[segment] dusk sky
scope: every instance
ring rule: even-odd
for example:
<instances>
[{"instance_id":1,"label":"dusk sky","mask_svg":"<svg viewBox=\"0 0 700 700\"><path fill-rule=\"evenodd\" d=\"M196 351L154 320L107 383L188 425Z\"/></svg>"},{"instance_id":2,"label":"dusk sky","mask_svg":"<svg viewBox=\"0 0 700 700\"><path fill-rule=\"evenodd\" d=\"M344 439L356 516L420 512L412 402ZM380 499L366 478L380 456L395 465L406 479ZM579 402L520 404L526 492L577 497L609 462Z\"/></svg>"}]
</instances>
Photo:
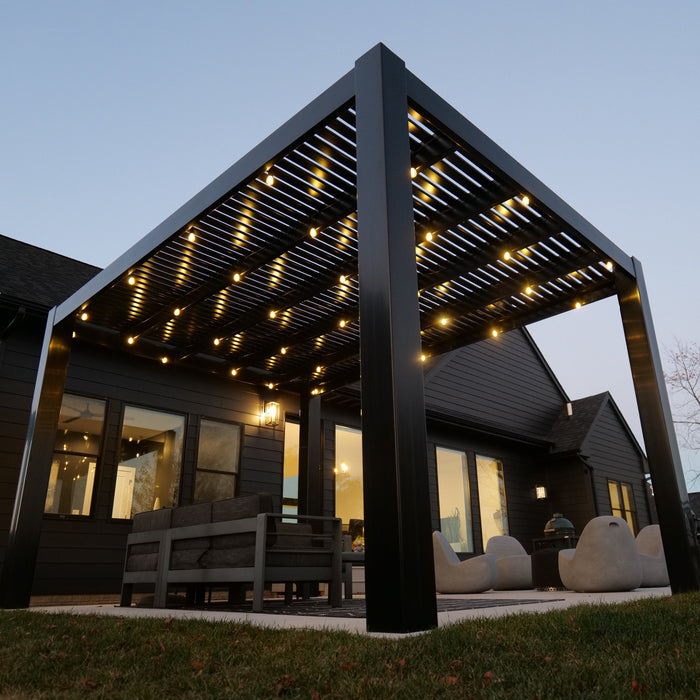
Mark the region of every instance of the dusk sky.
<instances>
[{"instance_id":1,"label":"dusk sky","mask_svg":"<svg viewBox=\"0 0 700 700\"><path fill-rule=\"evenodd\" d=\"M0 0L0 233L103 268L353 66L356 59L380 41L398 54L412 71L630 255L642 261L661 351L678 339L700 342L699 217L695 211L700 183L700 4L695 0L594 0L576 4L559 0L506 1L434 0L430 3L382 1L324 2L270 0L264 3L209 1ZM571 399L610 390L639 439L641 434L616 299L609 299L529 328ZM686 469L700 469L700 457L683 451Z\"/></svg>"}]
</instances>

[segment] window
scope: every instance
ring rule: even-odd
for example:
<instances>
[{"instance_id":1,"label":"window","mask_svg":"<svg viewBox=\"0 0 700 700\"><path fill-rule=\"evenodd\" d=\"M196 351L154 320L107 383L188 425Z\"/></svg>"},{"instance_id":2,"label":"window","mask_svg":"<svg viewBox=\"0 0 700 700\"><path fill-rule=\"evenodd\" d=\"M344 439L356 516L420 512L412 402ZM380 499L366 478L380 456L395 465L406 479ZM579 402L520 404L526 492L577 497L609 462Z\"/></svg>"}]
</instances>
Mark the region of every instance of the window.
<instances>
[{"instance_id":1,"label":"window","mask_svg":"<svg viewBox=\"0 0 700 700\"><path fill-rule=\"evenodd\" d=\"M627 483L608 480L608 487L611 504L612 515L622 518L627 522L633 534L637 535L637 529L638 531L636 506L632 486Z\"/></svg>"},{"instance_id":2,"label":"window","mask_svg":"<svg viewBox=\"0 0 700 700\"><path fill-rule=\"evenodd\" d=\"M195 503L214 501L234 497L236 490L236 482L239 469L240 443L241 429L239 425L202 419L200 424L194 498Z\"/></svg>"},{"instance_id":3,"label":"window","mask_svg":"<svg viewBox=\"0 0 700 700\"><path fill-rule=\"evenodd\" d=\"M482 542L484 550L489 539L494 536L509 534L503 466L501 461L494 458L476 455L477 476L482 536Z\"/></svg>"},{"instance_id":4,"label":"window","mask_svg":"<svg viewBox=\"0 0 700 700\"><path fill-rule=\"evenodd\" d=\"M112 517L129 519L135 513L178 505L179 494L183 439L185 421L183 416L130 406L125 406L121 438L120 455L113 502Z\"/></svg>"},{"instance_id":5,"label":"window","mask_svg":"<svg viewBox=\"0 0 700 700\"><path fill-rule=\"evenodd\" d=\"M285 420L284 445L283 472L283 502L282 513L296 514L298 511L298 489L299 467L299 442L300 428L299 424Z\"/></svg>"},{"instance_id":6,"label":"window","mask_svg":"<svg viewBox=\"0 0 700 700\"><path fill-rule=\"evenodd\" d=\"M105 415L105 401L67 394L63 395L51 469L45 504L45 513L90 516L97 461L99 456Z\"/></svg>"},{"instance_id":7,"label":"window","mask_svg":"<svg viewBox=\"0 0 700 700\"><path fill-rule=\"evenodd\" d=\"M436 446L439 507L440 505L440 530L456 552L473 552L473 541L469 483L466 456L464 452Z\"/></svg>"},{"instance_id":8,"label":"window","mask_svg":"<svg viewBox=\"0 0 700 700\"><path fill-rule=\"evenodd\" d=\"M335 516L341 518L345 530L350 530L350 521L360 521L364 520L362 461L362 431L342 426L335 426Z\"/></svg>"}]
</instances>

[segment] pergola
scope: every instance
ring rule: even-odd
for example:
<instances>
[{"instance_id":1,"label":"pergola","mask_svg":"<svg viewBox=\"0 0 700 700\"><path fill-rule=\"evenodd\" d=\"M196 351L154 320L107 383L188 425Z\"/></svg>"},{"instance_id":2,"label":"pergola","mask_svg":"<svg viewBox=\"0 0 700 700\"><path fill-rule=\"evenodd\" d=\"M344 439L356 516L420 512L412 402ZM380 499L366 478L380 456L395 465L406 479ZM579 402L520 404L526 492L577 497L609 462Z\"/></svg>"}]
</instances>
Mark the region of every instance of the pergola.
<instances>
[{"instance_id":1,"label":"pergola","mask_svg":"<svg viewBox=\"0 0 700 700\"><path fill-rule=\"evenodd\" d=\"M367 629L402 633L437 625L428 490L423 374L424 359L606 297L618 295L673 592L700 588L700 560L640 264L628 256L411 73L399 58L380 43L357 61L354 68L49 315L0 590L2 606L28 605L56 426L73 337L169 363L219 374L223 381L253 382L268 391L289 390L302 395L302 499L310 513L318 509L319 396L361 379L366 539Z\"/></svg>"}]
</instances>

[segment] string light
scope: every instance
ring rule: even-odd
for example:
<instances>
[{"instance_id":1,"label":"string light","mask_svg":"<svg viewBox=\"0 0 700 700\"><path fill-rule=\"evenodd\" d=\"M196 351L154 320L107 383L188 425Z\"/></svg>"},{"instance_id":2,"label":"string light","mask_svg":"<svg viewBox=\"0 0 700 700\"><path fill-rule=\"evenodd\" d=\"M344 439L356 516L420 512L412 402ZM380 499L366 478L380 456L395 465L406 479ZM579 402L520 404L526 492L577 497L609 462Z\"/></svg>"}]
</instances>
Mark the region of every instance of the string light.
<instances>
[{"instance_id":1,"label":"string light","mask_svg":"<svg viewBox=\"0 0 700 700\"><path fill-rule=\"evenodd\" d=\"M440 320L441 325L447 325L448 321L447 317L442 317Z\"/></svg>"},{"instance_id":2,"label":"string light","mask_svg":"<svg viewBox=\"0 0 700 700\"><path fill-rule=\"evenodd\" d=\"M530 198L526 195L524 195L521 199L522 204L527 207L530 203Z\"/></svg>"},{"instance_id":3,"label":"string light","mask_svg":"<svg viewBox=\"0 0 700 700\"><path fill-rule=\"evenodd\" d=\"M175 308L173 314L174 312L174 316L178 317L181 313L181 309L179 308Z\"/></svg>"},{"instance_id":4,"label":"string light","mask_svg":"<svg viewBox=\"0 0 700 700\"><path fill-rule=\"evenodd\" d=\"M287 349L286 347L282 347L280 351L281 354L284 355L287 353Z\"/></svg>"},{"instance_id":5,"label":"string light","mask_svg":"<svg viewBox=\"0 0 700 700\"><path fill-rule=\"evenodd\" d=\"M346 284L347 279L345 275L340 275L339 280L340 284Z\"/></svg>"},{"instance_id":6,"label":"string light","mask_svg":"<svg viewBox=\"0 0 700 700\"><path fill-rule=\"evenodd\" d=\"M507 261L511 259L511 255L509 251L506 251L503 256L503 258L506 262Z\"/></svg>"},{"instance_id":7,"label":"string light","mask_svg":"<svg viewBox=\"0 0 700 700\"><path fill-rule=\"evenodd\" d=\"M213 344L216 346L219 346L221 341L220 338L216 338L213 340Z\"/></svg>"},{"instance_id":8,"label":"string light","mask_svg":"<svg viewBox=\"0 0 700 700\"><path fill-rule=\"evenodd\" d=\"M346 324L346 322L343 318L341 321L340 319L339 326L342 328L344 328Z\"/></svg>"},{"instance_id":9,"label":"string light","mask_svg":"<svg viewBox=\"0 0 700 700\"><path fill-rule=\"evenodd\" d=\"M427 232L425 236L425 240L429 242L433 240L434 236L435 235L431 232Z\"/></svg>"},{"instance_id":10,"label":"string light","mask_svg":"<svg viewBox=\"0 0 700 700\"><path fill-rule=\"evenodd\" d=\"M417 176L418 172L418 171L415 167L411 167L410 170L410 175L411 179L413 179Z\"/></svg>"},{"instance_id":11,"label":"string light","mask_svg":"<svg viewBox=\"0 0 700 700\"><path fill-rule=\"evenodd\" d=\"M127 342L129 345L133 345L135 341L135 339L133 336L129 336L127 340Z\"/></svg>"},{"instance_id":12,"label":"string light","mask_svg":"<svg viewBox=\"0 0 700 700\"><path fill-rule=\"evenodd\" d=\"M577 301L574 306L575 306L575 309L580 309L582 307L582 303L579 301Z\"/></svg>"},{"instance_id":13,"label":"string light","mask_svg":"<svg viewBox=\"0 0 700 700\"><path fill-rule=\"evenodd\" d=\"M169 360L170 359L166 356L162 356L164 357L161 357L161 363L163 364L167 364Z\"/></svg>"},{"instance_id":14,"label":"string light","mask_svg":"<svg viewBox=\"0 0 700 700\"><path fill-rule=\"evenodd\" d=\"M268 186L273 186L275 182L275 179L273 175L267 170L266 169L265 174L266 176L265 181Z\"/></svg>"},{"instance_id":15,"label":"string light","mask_svg":"<svg viewBox=\"0 0 700 700\"><path fill-rule=\"evenodd\" d=\"M194 232L190 231L188 236L188 240L193 243L196 239Z\"/></svg>"},{"instance_id":16,"label":"string light","mask_svg":"<svg viewBox=\"0 0 700 700\"><path fill-rule=\"evenodd\" d=\"M318 232L318 231L315 227L311 227L309 230L309 233L310 237L314 238L317 236Z\"/></svg>"},{"instance_id":17,"label":"string light","mask_svg":"<svg viewBox=\"0 0 700 700\"><path fill-rule=\"evenodd\" d=\"M614 267L614 265L611 261L607 261L609 262L606 262L605 266L609 271L613 271Z\"/></svg>"},{"instance_id":18,"label":"string light","mask_svg":"<svg viewBox=\"0 0 700 700\"><path fill-rule=\"evenodd\" d=\"M237 272L233 275L233 281L235 282L239 282L241 278L241 274Z\"/></svg>"},{"instance_id":19,"label":"string light","mask_svg":"<svg viewBox=\"0 0 700 700\"><path fill-rule=\"evenodd\" d=\"M130 286L136 285L135 284L136 280L134 276L130 276L127 281Z\"/></svg>"},{"instance_id":20,"label":"string light","mask_svg":"<svg viewBox=\"0 0 700 700\"><path fill-rule=\"evenodd\" d=\"M237 374L237 369L231 369L230 372L231 376L236 376Z\"/></svg>"},{"instance_id":21,"label":"string light","mask_svg":"<svg viewBox=\"0 0 700 700\"><path fill-rule=\"evenodd\" d=\"M492 331L492 335L493 337L497 337L499 335L499 331L497 329L493 329Z\"/></svg>"},{"instance_id":22,"label":"string light","mask_svg":"<svg viewBox=\"0 0 700 700\"><path fill-rule=\"evenodd\" d=\"M531 295L533 292L533 291L532 287L528 286L527 286L525 290L525 291L527 295Z\"/></svg>"},{"instance_id":23,"label":"string light","mask_svg":"<svg viewBox=\"0 0 700 700\"><path fill-rule=\"evenodd\" d=\"M87 312L83 312L80 318L81 318L82 321L87 321L89 317Z\"/></svg>"},{"instance_id":24,"label":"string light","mask_svg":"<svg viewBox=\"0 0 700 700\"><path fill-rule=\"evenodd\" d=\"M275 310L271 310L269 313L269 317L270 319L274 319L276 317L277 313Z\"/></svg>"}]
</instances>

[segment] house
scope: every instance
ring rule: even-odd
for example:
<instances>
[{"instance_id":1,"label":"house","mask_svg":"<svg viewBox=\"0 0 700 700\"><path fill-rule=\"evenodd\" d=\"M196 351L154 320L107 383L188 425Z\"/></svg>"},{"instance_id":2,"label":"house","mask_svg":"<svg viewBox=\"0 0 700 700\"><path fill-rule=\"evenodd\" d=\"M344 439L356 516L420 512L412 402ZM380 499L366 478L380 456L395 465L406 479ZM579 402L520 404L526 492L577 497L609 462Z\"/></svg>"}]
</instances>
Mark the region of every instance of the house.
<instances>
[{"instance_id":1,"label":"house","mask_svg":"<svg viewBox=\"0 0 700 700\"><path fill-rule=\"evenodd\" d=\"M278 508L297 509L299 497L299 399L294 393L276 393L279 416L262 416L266 395L257 387L241 381L223 382L207 373L132 357L123 351L80 342L74 341L53 455L32 594L37 595L117 593L120 584L125 544L132 514L143 510L266 491L274 495ZM530 549L554 511L565 513L579 531L595 514L621 514L635 530L655 519L645 480L646 459L609 393L570 402L527 330L516 329L496 339L474 343L429 361L424 365L431 525L444 531L461 557L481 553L489 536L508 532ZM96 268L0 235L0 442L2 453L0 493L0 542L4 548L20 467L47 311L99 272ZM341 516L346 530L363 519L360 389L356 384L322 396L321 513ZM537 485L546 487L547 498L536 498Z\"/></svg>"}]
</instances>

